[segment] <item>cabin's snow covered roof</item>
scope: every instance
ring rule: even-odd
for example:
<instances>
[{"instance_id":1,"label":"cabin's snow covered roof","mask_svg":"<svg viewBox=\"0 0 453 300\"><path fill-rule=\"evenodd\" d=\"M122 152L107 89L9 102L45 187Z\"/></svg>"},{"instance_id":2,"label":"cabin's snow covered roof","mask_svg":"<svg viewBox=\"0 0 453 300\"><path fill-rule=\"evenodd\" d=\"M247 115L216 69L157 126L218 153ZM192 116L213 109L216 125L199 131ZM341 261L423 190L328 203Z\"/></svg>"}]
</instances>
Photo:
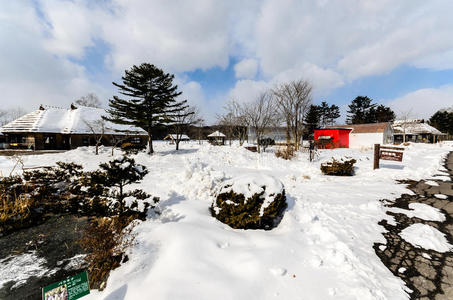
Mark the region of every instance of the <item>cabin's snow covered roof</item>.
<instances>
[{"instance_id":1,"label":"cabin's snow covered roof","mask_svg":"<svg viewBox=\"0 0 453 300\"><path fill-rule=\"evenodd\" d=\"M75 109L49 108L43 109L39 109L23 116L3 126L0 130L4 133L34 132L47 133L83 134L89 134L93 133L90 127L90 125L97 134L102 131L100 123L103 115L107 115L105 109L80 106ZM104 120L104 134L125 134L122 132L127 132L127 134L147 134L144 130L132 126L115 124Z\"/></svg>"},{"instance_id":2,"label":"cabin's snow covered roof","mask_svg":"<svg viewBox=\"0 0 453 300\"><path fill-rule=\"evenodd\" d=\"M208 137L224 137L226 136L222 133L218 131L216 131L208 135Z\"/></svg>"},{"instance_id":3,"label":"cabin's snow covered roof","mask_svg":"<svg viewBox=\"0 0 453 300\"><path fill-rule=\"evenodd\" d=\"M400 121L395 121L393 127L395 134L403 134L405 131L405 134L426 134L441 135L445 135L442 132L426 123L422 122L422 120L412 120L404 121L398 120Z\"/></svg>"},{"instance_id":4,"label":"cabin's snow covered roof","mask_svg":"<svg viewBox=\"0 0 453 300\"><path fill-rule=\"evenodd\" d=\"M353 133L383 133L390 125L390 124L386 122L383 122L379 123L375 123L359 124L343 125L327 126L326 129L350 129L352 134Z\"/></svg>"},{"instance_id":5,"label":"cabin's snow covered roof","mask_svg":"<svg viewBox=\"0 0 453 300\"><path fill-rule=\"evenodd\" d=\"M172 139L174 140L178 139L178 135L176 134L169 134L163 139ZM182 134L180 135L179 136L179 140L190 140L190 139L187 135L183 134Z\"/></svg>"}]
</instances>

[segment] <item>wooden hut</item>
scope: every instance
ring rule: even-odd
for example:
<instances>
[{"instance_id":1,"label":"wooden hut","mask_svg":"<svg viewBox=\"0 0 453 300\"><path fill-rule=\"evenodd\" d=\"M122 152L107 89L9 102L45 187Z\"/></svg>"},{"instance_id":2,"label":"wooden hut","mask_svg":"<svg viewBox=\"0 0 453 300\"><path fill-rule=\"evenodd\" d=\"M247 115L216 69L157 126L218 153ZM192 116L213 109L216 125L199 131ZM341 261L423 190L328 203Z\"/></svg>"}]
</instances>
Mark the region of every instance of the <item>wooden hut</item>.
<instances>
[{"instance_id":1,"label":"wooden hut","mask_svg":"<svg viewBox=\"0 0 453 300\"><path fill-rule=\"evenodd\" d=\"M215 131L207 136L210 143L214 145L225 145L225 142L226 136L222 133L218 131Z\"/></svg>"},{"instance_id":2,"label":"wooden hut","mask_svg":"<svg viewBox=\"0 0 453 300\"><path fill-rule=\"evenodd\" d=\"M185 134L169 134L163 139L166 140L167 140L171 143L169 144L174 144L177 140L182 141L186 141L186 142L190 141L190 138Z\"/></svg>"},{"instance_id":3,"label":"wooden hut","mask_svg":"<svg viewBox=\"0 0 453 300\"><path fill-rule=\"evenodd\" d=\"M148 138L147 134L144 130L132 126L115 124L107 121L102 121L102 116L107 114L104 109L80 106L76 107L72 105L70 109L57 108L53 107L46 108L41 106L40 108L13 121L3 126L0 130L5 135L5 140L6 148L17 149L48 150L67 150L76 148L80 146L88 146L96 144L96 140L102 135L101 144L107 146L115 144L119 140L139 146L145 146Z\"/></svg>"},{"instance_id":4,"label":"wooden hut","mask_svg":"<svg viewBox=\"0 0 453 300\"><path fill-rule=\"evenodd\" d=\"M437 129L424 122L424 120L414 119L416 120L400 120L394 121L393 125L394 135L394 140L395 144L399 144L404 142L427 143L435 143L442 139L447 134L441 132Z\"/></svg>"}]
</instances>

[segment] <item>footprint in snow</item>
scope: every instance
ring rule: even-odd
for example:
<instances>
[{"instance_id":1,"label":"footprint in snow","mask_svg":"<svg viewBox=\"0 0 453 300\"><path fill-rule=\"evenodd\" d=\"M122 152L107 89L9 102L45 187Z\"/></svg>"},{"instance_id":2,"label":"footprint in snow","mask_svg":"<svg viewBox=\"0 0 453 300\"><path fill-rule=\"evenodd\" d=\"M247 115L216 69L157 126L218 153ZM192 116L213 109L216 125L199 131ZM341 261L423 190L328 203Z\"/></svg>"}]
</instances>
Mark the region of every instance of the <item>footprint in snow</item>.
<instances>
[{"instance_id":1,"label":"footprint in snow","mask_svg":"<svg viewBox=\"0 0 453 300\"><path fill-rule=\"evenodd\" d=\"M276 267L272 268L270 268L269 271L275 276L284 276L287 272L288 271L284 268Z\"/></svg>"},{"instance_id":2,"label":"footprint in snow","mask_svg":"<svg viewBox=\"0 0 453 300\"><path fill-rule=\"evenodd\" d=\"M218 248L223 249L227 248L231 245L227 242L222 242L224 243L217 243Z\"/></svg>"}]
</instances>

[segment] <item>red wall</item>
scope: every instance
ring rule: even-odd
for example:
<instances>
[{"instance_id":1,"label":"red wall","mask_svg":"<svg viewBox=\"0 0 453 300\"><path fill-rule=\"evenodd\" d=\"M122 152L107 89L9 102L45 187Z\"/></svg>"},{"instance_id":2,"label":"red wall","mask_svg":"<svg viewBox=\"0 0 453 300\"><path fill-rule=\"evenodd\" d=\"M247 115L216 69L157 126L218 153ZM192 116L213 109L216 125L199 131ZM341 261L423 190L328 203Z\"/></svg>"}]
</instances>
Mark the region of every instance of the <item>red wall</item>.
<instances>
[{"instance_id":1,"label":"red wall","mask_svg":"<svg viewBox=\"0 0 453 300\"><path fill-rule=\"evenodd\" d=\"M318 140L320 136L329 136L333 139L331 139L332 143L325 146L327 147L324 147L328 149L337 148L349 148L349 136L350 130L348 129L322 129L318 130L314 130L314 138L316 142Z\"/></svg>"}]
</instances>

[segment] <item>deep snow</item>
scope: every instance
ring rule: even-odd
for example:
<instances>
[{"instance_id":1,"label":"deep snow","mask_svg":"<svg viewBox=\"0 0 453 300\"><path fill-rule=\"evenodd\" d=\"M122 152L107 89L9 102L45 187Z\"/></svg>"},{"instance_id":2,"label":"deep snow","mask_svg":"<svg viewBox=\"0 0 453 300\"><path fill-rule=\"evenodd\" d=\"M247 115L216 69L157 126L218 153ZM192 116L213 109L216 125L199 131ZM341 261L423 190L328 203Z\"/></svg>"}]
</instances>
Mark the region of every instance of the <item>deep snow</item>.
<instances>
[{"instance_id":1,"label":"deep snow","mask_svg":"<svg viewBox=\"0 0 453 300\"><path fill-rule=\"evenodd\" d=\"M174 145L156 142L157 153L151 157L143 153L134 156L137 162L148 167L149 173L138 186L154 196L160 197L161 216L152 215L134 229L137 244L130 249L129 261L113 271L103 292L93 291L87 299L293 299L408 299L403 281L392 275L375 254L373 244L377 242L386 243L381 233L384 229L376 223L388 217L385 213L386 209L380 199L393 200L401 194L410 192L403 185L395 183L396 179L425 179L443 173L442 160L453 148L451 144L435 145L412 145L406 148L403 163L381 161L381 168L373 171L372 149L365 151L350 149L322 150L317 161L310 163L306 153L300 153L297 158L287 161L275 157L273 153L254 153L237 146L213 146L206 144L182 143L180 152L174 151ZM209 210L216 189L223 181L248 174L273 176L284 184L288 202L288 208L279 226L271 231L234 230L211 217ZM51 165L59 160L80 162L87 169L95 169L99 163L112 159L109 149L101 149L99 156L95 156L93 148L80 148L66 153L24 157L26 167ZM333 177L320 174L320 163L333 157L349 156L357 159L356 175L352 177ZM0 170L7 175L13 166L11 160L0 156Z\"/></svg>"}]
</instances>

